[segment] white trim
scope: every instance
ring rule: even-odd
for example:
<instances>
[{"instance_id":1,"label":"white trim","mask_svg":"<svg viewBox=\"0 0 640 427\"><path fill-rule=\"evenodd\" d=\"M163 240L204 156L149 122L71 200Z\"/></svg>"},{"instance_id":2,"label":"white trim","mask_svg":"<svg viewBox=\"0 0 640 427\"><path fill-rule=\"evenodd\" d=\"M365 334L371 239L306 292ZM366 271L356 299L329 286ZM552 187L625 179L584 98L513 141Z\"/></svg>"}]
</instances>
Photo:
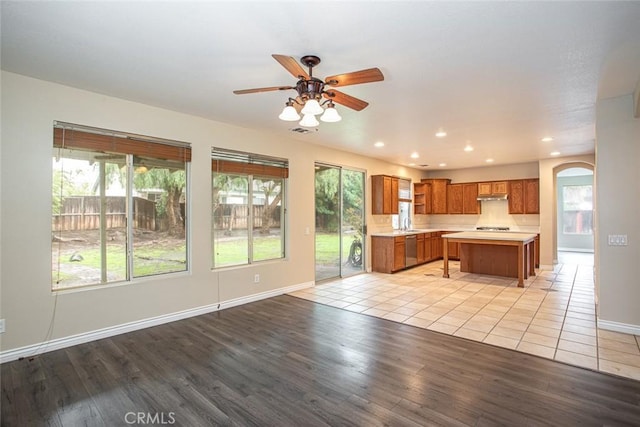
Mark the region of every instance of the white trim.
<instances>
[{"instance_id":1,"label":"white trim","mask_svg":"<svg viewBox=\"0 0 640 427\"><path fill-rule=\"evenodd\" d=\"M188 318L269 298L315 286L313 281L303 283L221 302L163 315L122 324L75 335L68 336L9 350L0 352L0 364L26 357L32 357L39 354L109 337L146 328Z\"/></svg>"},{"instance_id":2,"label":"white trim","mask_svg":"<svg viewBox=\"0 0 640 427\"><path fill-rule=\"evenodd\" d=\"M636 85L636 87L634 93L634 117L636 118L640 118L640 79L639 79Z\"/></svg>"},{"instance_id":3,"label":"white trim","mask_svg":"<svg viewBox=\"0 0 640 427\"><path fill-rule=\"evenodd\" d=\"M597 323L598 328L627 334L640 335L640 325L627 324L618 322L603 320L602 321L599 317Z\"/></svg>"}]
</instances>

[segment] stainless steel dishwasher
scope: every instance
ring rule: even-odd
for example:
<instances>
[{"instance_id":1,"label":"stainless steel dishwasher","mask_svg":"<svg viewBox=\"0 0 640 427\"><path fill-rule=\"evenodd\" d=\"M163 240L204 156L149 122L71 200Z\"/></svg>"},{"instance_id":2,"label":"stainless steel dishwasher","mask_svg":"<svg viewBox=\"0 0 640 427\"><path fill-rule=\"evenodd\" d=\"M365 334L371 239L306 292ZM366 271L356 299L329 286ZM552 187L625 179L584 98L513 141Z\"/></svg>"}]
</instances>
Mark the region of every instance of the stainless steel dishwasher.
<instances>
[{"instance_id":1,"label":"stainless steel dishwasher","mask_svg":"<svg viewBox=\"0 0 640 427\"><path fill-rule=\"evenodd\" d=\"M417 235L407 235L405 239L405 266L408 267L413 266L417 264Z\"/></svg>"}]
</instances>

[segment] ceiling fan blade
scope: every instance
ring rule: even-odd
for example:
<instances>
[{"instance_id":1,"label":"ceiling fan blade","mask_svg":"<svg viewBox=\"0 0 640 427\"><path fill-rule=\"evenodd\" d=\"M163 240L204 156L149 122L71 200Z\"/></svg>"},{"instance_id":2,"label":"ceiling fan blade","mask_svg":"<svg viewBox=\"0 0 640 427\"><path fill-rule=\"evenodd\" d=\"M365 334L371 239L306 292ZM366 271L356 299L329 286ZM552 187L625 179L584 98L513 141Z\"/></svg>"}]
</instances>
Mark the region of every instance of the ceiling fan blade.
<instances>
[{"instance_id":1,"label":"ceiling fan blade","mask_svg":"<svg viewBox=\"0 0 640 427\"><path fill-rule=\"evenodd\" d=\"M274 87L267 87L251 89L239 90L234 90L233 93L236 94L245 94L263 92L282 90L296 89L294 88L296 87L288 86L278 86Z\"/></svg>"},{"instance_id":2,"label":"ceiling fan blade","mask_svg":"<svg viewBox=\"0 0 640 427\"><path fill-rule=\"evenodd\" d=\"M333 86L345 86L380 81L384 80L384 77L381 71L377 68L372 68L354 72L331 76L327 77L325 80L325 84Z\"/></svg>"},{"instance_id":3,"label":"ceiling fan blade","mask_svg":"<svg viewBox=\"0 0 640 427\"><path fill-rule=\"evenodd\" d=\"M334 102L355 110L360 111L365 108L369 105L367 102L343 93L336 90L331 89L326 91L323 95L326 98L334 101Z\"/></svg>"},{"instance_id":4,"label":"ceiling fan blade","mask_svg":"<svg viewBox=\"0 0 640 427\"><path fill-rule=\"evenodd\" d=\"M289 56L276 54L272 54L272 57L275 59L296 78L300 78L309 79L309 76L305 70L301 66L293 57Z\"/></svg>"}]
</instances>

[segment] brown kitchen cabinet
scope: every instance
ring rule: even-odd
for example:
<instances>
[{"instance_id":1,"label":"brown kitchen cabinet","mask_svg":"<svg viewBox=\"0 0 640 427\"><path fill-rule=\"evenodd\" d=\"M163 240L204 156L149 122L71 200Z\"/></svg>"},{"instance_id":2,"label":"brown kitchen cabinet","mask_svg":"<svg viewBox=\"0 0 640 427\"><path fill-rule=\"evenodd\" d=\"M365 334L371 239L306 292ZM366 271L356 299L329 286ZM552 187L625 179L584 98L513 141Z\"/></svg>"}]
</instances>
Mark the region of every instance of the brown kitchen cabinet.
<instances>
[{"instance_id":1,"label":"brown kitchen cabinet","mask_svg":"<svg viewBox=\"0 0 640 427\"><path fill-rule=\"evenodd\" d=\"M539 179L525 179L524 182L524 194L525 212L523 213L530 214L539 214Z\"/></svg>"},{"instance_id":2,"label":"brown kitchen cabinet","mask_svg":"<svg viewBox=\"0 0 640 427\"><path fill-rule=\"evenodd\" d=\"M425 262L425 246L424 248L425 233L421 233L417 235L417 245L416 243L417 249L417 264L421 264Z\"/></svg>"},{"instance_id":3,"label":"brown kitchen cabinet","mask_svg":"<svg viewBox=\"0 0 640 427\"><path fill-rule=\"evenodd\" d=\"M385 175L371 175L372 197L372 214L398 214L399 203L398 196L398 178Z\"/></svg>"},{"instance_id":4,"label":"brown kitchen cabinet","mask_svg":"<svg viewBox=\"0 0 640 427\"><path fill-rule=\"evenodd\" d=\"M432 233L425 233L424 236L424 258L425 262L428 262L434 259L432 253L432 239L431 237Z\"/></svg>"},{"instance_id":5,"label":"brown kitchen cabinet","mask_svg":"<svg viewBox=\"0 0 640 427\"><path fill-rule=\"evenodd\" d=\"M391 273L401 270L405 267L405 236L372 236L371 240L372 260L372 270L376 272Z\"/></svg>"},{"instance_id":6,"label":"brown kitchen cabinet","mask_svg":"<svg viewBox=\"0 0 640 427\"><path fill-rule=\"evenodd\" d=\"M449 255L449 259L460 259L460 243L448 242L447 245L447 250Z\"/></svg>"},{"instance_id":7,"label":"brown kitchen cabinet","mask_svg":"<svg viewBox=\"0 0 640 427\"><path fill-rule=\"evenodd\" d=\"M477 199L478 195L478 186L474 183L466 183L462 185L463 198L462 196L462 214L481 214L481 207L480 203Z\"/></svg>"},{"instance_id":8,"label":"brown kitchen cabinet","mask_svg":"<svg viewBox=\"0 0 640 427\"><path fill-rule=\"evenodd\" d=\"M450 183L451 179L423 179L420 181L430 184L431 188L431 214L447 214L447 187Z\"/></svg>"},{"instance_id":9,"label":"brown kitchen cabinet","mask_svg":"<svg viewBox=\"0 0 640 427\"><path fill-rule=\"evenodd\" d=\"M508 188L507 181L493 181L491 182L484 182L478 183L478 196L482 196L501 195L507 194Z\"/></svg>"},{"instance_id":10,"label":"brown kitchen cabinet","mask_svg":"<svg viewBox=\"0 0 640 427\"><path fill-rule=\"evenodd\" d=\"M448 184L447 187L447 214L463 214L463 188L462 184Z\"/></svg>"},{"instance_id":11,"label":"brown kitchen cabinet","mask_svg":"<svg viewBox=\"0 0 640 427\"><path fill-rule=\"evenodd\" d=\"M447 246L448 254L449 259L454 259L459 260L460 258L460 243L456 242L447 242ZM439 234L449 234L452 232L442 232ZM444 256L441 252L440 257ZM442 247L442 243L440 246Z\"/></svg>"},{"instance_id":12,"label":"brown kitchen cabinet","mask_svg":"<svg viewBox=\"0 0 640 427\"><path fill-rule=\"evenodd\" d=\"M480 203L477 199L478 195L478 185L475 183L465 183L463 184L451 184L447 186L448 195L447 193L448 214L480 214Z\"/></svg>"},{"instance_id":13,"label":"brown kitchen cabinet","mask_svg":"<svg viewBox=\"0 0 640 427\"><path fill-rule=\"evenodd\" d=\"M406 267L405 250L406 246L405 241L406 240L405 236L399 236L394 238L394 262L393 264L394 268L394 272L402 269Z\"/></svg>"},{"instance_id":14,"label":"brown kitchen cabinet","mask_svg":"<svg viewBox=\"0 0 640 427\"><path fill-rule=\"evenodd\" d=\"M431 203L431 197L432 199L431 190L431 183L421 182L419 183L414 183L414 201L413 199L414 214L432 214Z\"/></svg>"},{"instance_id":15,"label":"brown kitchen cabinet","mask_svg":"<svg viewBox=\"0 0 640 427\"><path fill-rule=\"evenodd\" d=\"M442 258L443 254L443 242L441 236L442 232L435 232L433 233L432 234L431 244L432 251L431 256L432 254L432 259L435 259Z\"/></svg>"},{"instance_id":16,"label":"brown kitchen cabinet","mask_svg":"<svg viewBox=\"0 0 640 427\"><path fill-rule=\"evenodd\" d=\"M509 191L508 196L509 214L539 214L539 179L525 179L523 180L515 180L509 181Z\"/></svg>"}]
</instances>

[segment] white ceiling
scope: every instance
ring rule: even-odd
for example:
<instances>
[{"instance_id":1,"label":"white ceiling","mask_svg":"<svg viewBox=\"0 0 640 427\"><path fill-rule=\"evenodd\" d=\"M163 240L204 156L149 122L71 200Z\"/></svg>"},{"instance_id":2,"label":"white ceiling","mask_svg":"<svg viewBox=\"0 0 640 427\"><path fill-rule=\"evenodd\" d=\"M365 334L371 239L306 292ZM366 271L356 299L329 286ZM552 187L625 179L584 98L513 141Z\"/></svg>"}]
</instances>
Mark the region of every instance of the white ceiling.
<instances>
[{"instance_id":1,"label":"white ceiling","mask_svg":"<svg viewBox=\"0 0 640 427\"><path fill-rule=\"evenodd\" d=\"M397 164L429 164L428 170L446 162L446 169L486 165L485 159L494 158L494 165L532 161L549 157L552 150L568 156L594 152L596 99L632 93L640 75L640 2L307 2L19 2L1 1L1 65L4 70L203 117L380 158ZM323 59L313 74L320 77L374 67L381 68L385 81L340 88L343 92L371 103L359 113L338 105L342 122L321 124L316 131L302 136L288 130L298 124L277 120L287 98L296 91L233 95L232 90L295 84L295 79L270 56L274 53L299 57L311 53ZM449 133L440 140L433 135L440 127ZM468 142L476 149L468 154L462 150ZM543 136L553 136L554 142L541 143ZM382 149L372 148L375 141L386 143ZM421 156L415 161L408 156L415 151Z\"/></svg>"}]
</instances>

